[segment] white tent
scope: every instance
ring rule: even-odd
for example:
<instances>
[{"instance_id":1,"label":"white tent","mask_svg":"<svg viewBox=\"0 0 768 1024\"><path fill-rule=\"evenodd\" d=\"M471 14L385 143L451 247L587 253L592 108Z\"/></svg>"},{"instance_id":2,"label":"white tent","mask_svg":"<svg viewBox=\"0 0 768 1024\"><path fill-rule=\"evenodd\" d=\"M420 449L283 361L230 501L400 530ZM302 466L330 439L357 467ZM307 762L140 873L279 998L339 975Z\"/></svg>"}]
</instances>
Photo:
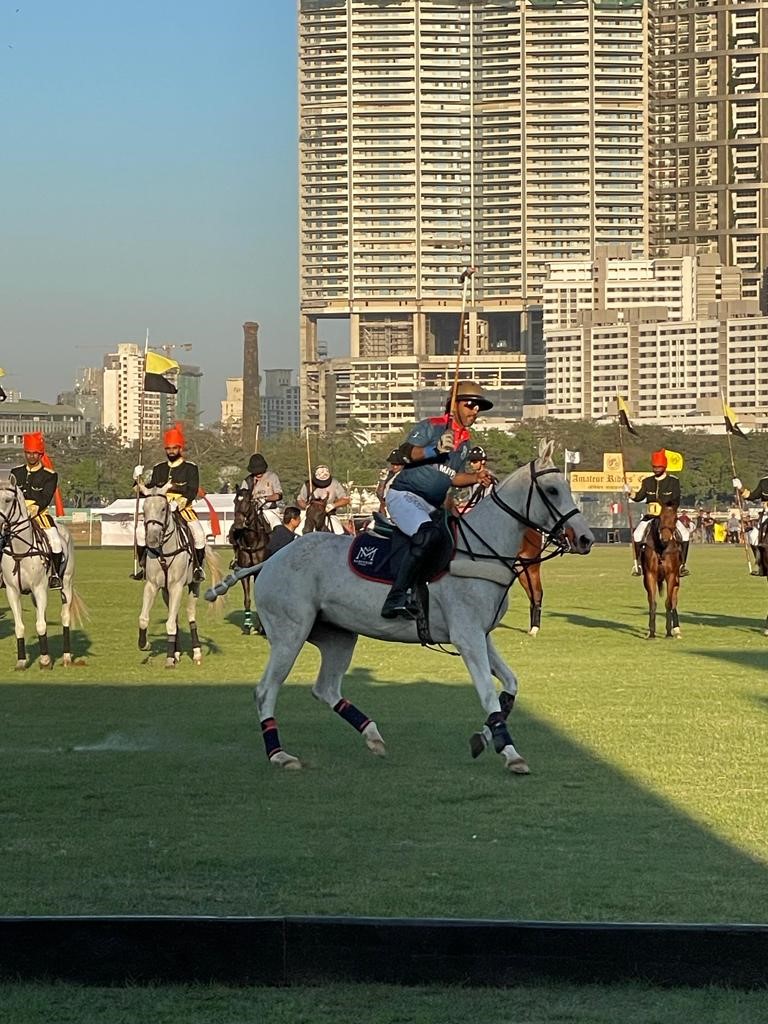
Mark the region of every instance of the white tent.
<instances>
[{"instance_id":1,"label":"white tent","mask_svg":"<svg viewBox=\"0 0 768 1024\"><path fill-rule=\"evenodd\" d=\"M101 546L134 546L134 517L136 504L135 499L117 499L105 508L91 508L91 516L101 518ZM209 542L218 545L227 545L227 536L232 523L234 511L234 494L209 494L207 497L217 514L220 522L221 534L214 539L211 534L210 511L205 501L199 500L194 503L194 508L208 535ZM140 516L143 505L143 499L139 500L139 512Z\"/></svg>"}]
</instances>

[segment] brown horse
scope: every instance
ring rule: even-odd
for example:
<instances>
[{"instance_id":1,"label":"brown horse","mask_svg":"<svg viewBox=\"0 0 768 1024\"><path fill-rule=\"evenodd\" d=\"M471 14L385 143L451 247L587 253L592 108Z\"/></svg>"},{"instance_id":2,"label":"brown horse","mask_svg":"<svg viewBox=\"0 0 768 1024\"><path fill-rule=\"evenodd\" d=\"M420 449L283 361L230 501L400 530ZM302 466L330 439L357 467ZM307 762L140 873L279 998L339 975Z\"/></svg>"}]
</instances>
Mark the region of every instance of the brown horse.
<instances>
[{"instance_id":1,"label":"brown horse","mask_svg":"<svg viewBox=\"0 0 768 1024\"><path fill-rule=\"evenodd\" d=\"M679 639L681 635L677 609L682 548L676 533L677 513L673 507L663 507L660 516L653 519L646 535L641 555L641 565L645 589L647 594L649 609L648 639L655 638L657 599L666 585L666 636Z\"/></svg>"},{"instance_id":2,"label":"brown horse","mask_svg":"<svg viewBox=\"0 0 768 1024\"><path fill-rule=\"evenodd\" d=\"M332 532L332 528L329 521L329 514L326 507L326 499L310 497L306 507L302 534L305 535L311 532Z\"/></svg>"},{"instance_id":3,"label":"brown horse","mask_svg":"<svg viewBox=\"0 0 768 1024\"><path fill-rule=\"evenodd\" d=\"M266 557L270 528L261 510L259 502L255 500L249 490L243 489L237 492L235 499L235 509L233 523L227 538L235 553L230 568L237 569L255 566L264 561ZM241 579L244 596L244 607L243 634L264 634L257 611L251 611L251 576Z\"/></svg>"},{"instance_id":4,"label":"brown horse","mask_svg":"<svg viewBox=\"0 0 768 1024\"><path fill-rule=\"evenodd\" d=\"M537 530L527 529L523 536L523 540L518 557L524 561L524 566L518 578L529 600L530 610L530 620L529 635L535 636L539 631L541 624L541 616L543 597L543 587L541 581L541 564L538 560L526 565L528 559L537 559L541 556L543 545L543 536Z\"/></svg>"}]
</instances>

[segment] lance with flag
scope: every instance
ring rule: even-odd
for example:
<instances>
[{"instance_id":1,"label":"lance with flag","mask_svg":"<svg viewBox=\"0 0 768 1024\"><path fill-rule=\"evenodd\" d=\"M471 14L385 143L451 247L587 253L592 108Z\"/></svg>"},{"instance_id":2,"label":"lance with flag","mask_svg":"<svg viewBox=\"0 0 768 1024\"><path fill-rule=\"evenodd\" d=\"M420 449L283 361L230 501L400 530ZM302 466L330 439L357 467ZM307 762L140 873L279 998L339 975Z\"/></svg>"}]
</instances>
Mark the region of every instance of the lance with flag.
<instances>
[{"instance_id":1,"label":"lance with flag","mask_svg":"<svg viewBox=\"0 0 768 1024\"><path fill-rule=\"evenodd\" d=\"M630 549L632 553L633 565L635 564L635 549L633 541L634 526L629 499L631 489L627 481L626 462L623 441L623 429L626 428L633 436L638 436L636 431L632 425L629 416L629 410L626 402L617 391L616 398L619 434L619 447L621 455L624 497L624 502L626 506L627 521L630 535L629 542Z\"/></svg>"},{"instance_id":2,"label":"lance with flag","mask_svg":"<svg viewBox=\"0 0 768 1024\"><path fill-rule=\"evenodd\" d=\"M0 385L0 402L3 402L7 400L7 395L3 388ZM0 368L0 378L5 377L5 370L2 368Z\"/></svg>"},{"instance_id":3,"label":"lance with flag","mask_svg":"<svg viewBox=\"0 0 768 1024\"><path fill-rule=\"evenodd\" d=\"M748 439L738 422L737 416L733 409L726 402L724 392L721 391L721 397L725 427L728 442L730 459L732 471L732 478L741 525L741 537L746 559L748 573L753 575L754 571L752 564L745 523L745 515L741 492L741 484L736 471L732 437L736 436L746 440Z\"/></svg>"}]
</instances>

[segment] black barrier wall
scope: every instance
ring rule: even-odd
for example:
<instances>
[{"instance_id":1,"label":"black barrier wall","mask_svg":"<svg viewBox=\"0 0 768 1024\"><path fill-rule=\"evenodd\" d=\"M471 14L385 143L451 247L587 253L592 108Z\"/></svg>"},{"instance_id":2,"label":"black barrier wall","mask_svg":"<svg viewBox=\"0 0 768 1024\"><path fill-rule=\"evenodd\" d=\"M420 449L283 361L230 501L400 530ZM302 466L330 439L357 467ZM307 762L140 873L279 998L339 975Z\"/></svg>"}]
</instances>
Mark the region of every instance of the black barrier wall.
<instances>
[{"instance_id":1,"label":"black barrier wall","mask_svg":"<svg viewBox=\"0 0 768 1024\"><path fill-rule=\"evenodd\" d=\"M91 985L167 983L210 983L271 986L352 981L411 985L448 984L510 986L537 979L584 983L608 983L633 980L662 985L704 986L713 984L750 989L768 986L768 925L603 924L303 917L262 918L52 917L17 918L0 918L0 978L5 981L59 981Z\"/></svg>"}]
</instances>

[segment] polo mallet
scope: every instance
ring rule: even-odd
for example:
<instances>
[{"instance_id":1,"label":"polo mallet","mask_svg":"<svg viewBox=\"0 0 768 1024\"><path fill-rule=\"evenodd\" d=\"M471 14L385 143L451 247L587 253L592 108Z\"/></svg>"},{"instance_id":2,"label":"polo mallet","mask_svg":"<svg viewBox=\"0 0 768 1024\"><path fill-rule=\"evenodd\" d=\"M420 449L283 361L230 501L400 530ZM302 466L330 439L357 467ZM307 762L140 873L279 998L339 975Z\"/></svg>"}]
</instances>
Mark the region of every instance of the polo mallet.
<instances>
[{"instance_id":1,"label":"polo mallet","mask_svg":"<svg viewBox=\"0 0 768 1024\"><path fill-rule=\"evenodd\" d=\"M306 439L307 461L308 470L307 489L307 503L309 506L310 496L313 490L310 446L309 427L308 425L306 428Z\"/></svg>"},{"instance_id":2,"label":"polo mallet","mask_svg":"<svg viewBox=\"0 0 768 1024\"><path fill-rule=\"evenodd\" d=\"M468 266L461 273L459 281L462 285L462 298L459 325L456 360L449 409L448 423L452 420L458 422L456 414L456 402L459 379L460 366L464 343L464 327L466 314L467 296L470 279L476 272L476 267Z\"/></svg>"}]
</instances>

